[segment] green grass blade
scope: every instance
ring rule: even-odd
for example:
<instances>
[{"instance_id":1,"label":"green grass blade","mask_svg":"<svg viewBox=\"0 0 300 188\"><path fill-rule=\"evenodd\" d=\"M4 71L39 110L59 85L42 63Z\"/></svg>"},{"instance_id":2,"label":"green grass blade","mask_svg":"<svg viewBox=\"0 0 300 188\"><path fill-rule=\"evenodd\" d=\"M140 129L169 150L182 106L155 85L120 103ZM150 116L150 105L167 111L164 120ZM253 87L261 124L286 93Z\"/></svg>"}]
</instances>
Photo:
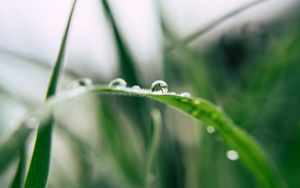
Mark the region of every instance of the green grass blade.
<instances>
[{"instance_id":1,"label":"green grass blade","mask_svg":"<svg viewBox=\"0 0 300 188\"><path fill-rule=\"evenodd\" d=\"M22 124L19 128L15 130L12 134L2 141L0 145L0 175L15 158L19 150L20 151L21 151L25 141L32 131L32 129L27 127L27 126Z\"/></svg>"},{"instance_id":2,"label":"green grass blade","mask_svg":"<svg viewBox=\"0 0 300 188\"><path fill-rule=\"evenodd\" d=\"M18 166L16 174L12 183L11 188L22 188L23 186L24 175L26 167L26 156L27 154L26 150L26 146L25 143L21 149L20 153L20 157Z\"/></svg>"},{"instance_id":3,"label":"green grass blade","mask_svg":"<svg viewBox=\"0 0 300 188\"><path fill-rule=\"evenodd\" d=\"M229 13L211 22L206 26L198 31L197 31L184 39L178 42L177 42L166 50L168 52L174 51L173 50L187 45L199 37L206 33L220 24L226 20L242 12L247 9L252 7L262 2L267 1L265 0L256 0L236 9L237 10L232 11Z\"/></svg>"},{"instance_id":4,"label":"green grass blade","mask_svg":"<svg viewBox=\"0 0 300 188\"><path fill-rule=\"evenodd\" d=\"M151 114L152 120L151 125L152 131L151 139L148 152L147 155L146 177L145 182L146 180L146 186L144 187L148 188L153 187L152 182L154 163L155 165L155 160L157 153L161 137L161 123L162 125L161 115L160 111L158 109L154 109Z\"/></svg>"},{"instance_id":5,"label":"green grass blade","mask_svg":"<svg viewBox=\"0 0 300 188\"><path fill-rule=\"evenodd\" d=\"M39 128L37 135L33 154L30 166L26 180L25 184L25 188L41 188L46 186L48 176L50 160L51 146L52 129L54 122L53 116L45 121L45 125ZM72 18L76 3L76 0L75 0L72 7L67 24L61 44L58 56L56 61L51 75L48 89L46 95L46 100L50 97L55 95L57 88L59 77L62 69L67 39L69 32L70 25Z\"/></svg>"},{"instance_id":6,"label":"green grass blade","mask_svg":"<svg viewBox=\"0 0 300 188\"><path fill-rule=\"evenodd\" d=\"M66 28L64 34L61 44L58 56L53 69L50 79L49 85L46 96L46 99L54 95L56 92L57 87L58 83L59 76L61 72L63 64L66 48L67 40L69 32L69 30L72 18L76 3L76 0L74 0L74 1L69 17Z\"/></svg>"},{"instance_id":7,"label":"green grass blade","mask_svg":"<svg viewBox=\"0 0 300 188\"><path fill-rule=\"evenodd\" d=\"M189 115L201 121L207 125L214 126L216 131L221 137L230 149L233 149L237 151L239 155L239 160L252 177L256 179L257 183L262 187L267 188L278 188L285 187L281 178L268 159L263 150L250 135L234 124L232 120L227 117L218 107L203 99L183 97L178 95L168 94L155 94L145 90L133 90L129 88L122 88L124 89L95 86L87 88L87 91L81 93L92 93L115 94L134 96L141 96L156 100L169 105L177 109L185 112ZM45 118L45 113L49 116L57 105L64 103L64 101L69 100L77 96L73 92L69 93L65 93L59 97L55 97L47 102L47 106L46 104L31 114L41 119Z\"/></svg>"},{"instance_id":8,"label":"green grass blade","mask_svg":"<svg viewBox=\"0 0 300 188\"><path fill-rule=\"evenodd\" d=\"M103 7L104 7L104 11L108 19L112 26L113 34L116 41L116 45L118 54L120 59L120 65L122 73L122 77L130 84L139 84L139 80L135 69L134 62L129 52L124 40L121 35L120 31L117 26L116 22L113 16L111 9L107 0L101 0Z\"/></svg>"},{"instance_id":9,"label":"green grass blade","mask_svg":"<svg viewBox=\"0 0 300 188\"><path fill-rule=\"evenodd\" d=\"M137 73L135 66L135 63L132 57L124 39L122 37L120 29L119 29L108 1L106 0L101 0L105 14L109 21L112 27L112 30L114 38L116 43L117 51L119 58L120 67L121 71L121 77L125 79L126 80L128 85L132 85L135 84L140 85L140 80ZM138 126L138 127L143 133L146 138L147 136L147 132L145 129L147 123L148 117L145 117L145 111L149 111L148 107L145 106L149 105L142 99L136 100L132 100L128 99L130 100L125 101L124 100L125 106L135 106L132 108L128 108L126 109L126 113L130 114L130 116L135 118L134 120ZM133 116L134 114L138 114L137 116ZM143 107L143 109L140 108Z\"/></svg>"}]
</instances>

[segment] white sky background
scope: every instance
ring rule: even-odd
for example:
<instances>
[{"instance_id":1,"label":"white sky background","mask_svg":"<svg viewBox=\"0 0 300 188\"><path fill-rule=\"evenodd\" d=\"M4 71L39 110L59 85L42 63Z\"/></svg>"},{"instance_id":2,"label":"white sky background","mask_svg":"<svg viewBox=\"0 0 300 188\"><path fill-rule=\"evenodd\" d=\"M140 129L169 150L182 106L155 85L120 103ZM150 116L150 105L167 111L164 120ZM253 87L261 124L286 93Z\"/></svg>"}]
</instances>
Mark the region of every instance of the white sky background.
<instances>
[{"instance_id":1,"label":"white sky background","mask_svg":"<svg viewBox=\"0 0 300 188\"><path fill-rule=\"evenodd\" d=\"M248 0L175 0L110 0L117 22L126 38L131 50L138 62L137 67L145 83L149 84L156 79L160 79L162 75L161 65L162 61L162 37L159 20L158 9L159 3L170 24L174 29L179 38L186 36L234 9L252 1ZM71 0L0 0L0 48L10 49L19 53L38 58L46 62L54 62L56 57L72 2ZM115 47L109 25L104 16L99 0L78 0L69 40L67 66L81 73L85 77L96 77L109 80L118 76L118 66ZM26 66L20 66L0 53L0 85L4 83L22 89L24 87L29 96L37 97L42 100L44 96L44 91L48 78L48 74L26 76ZM269 0L225 22L221 28L215 30L215 36L221 33L222 28L235 27L237 23L254 22L260 19L268 19L283 12L298 0Z\"/></svg>"}]
</instances>

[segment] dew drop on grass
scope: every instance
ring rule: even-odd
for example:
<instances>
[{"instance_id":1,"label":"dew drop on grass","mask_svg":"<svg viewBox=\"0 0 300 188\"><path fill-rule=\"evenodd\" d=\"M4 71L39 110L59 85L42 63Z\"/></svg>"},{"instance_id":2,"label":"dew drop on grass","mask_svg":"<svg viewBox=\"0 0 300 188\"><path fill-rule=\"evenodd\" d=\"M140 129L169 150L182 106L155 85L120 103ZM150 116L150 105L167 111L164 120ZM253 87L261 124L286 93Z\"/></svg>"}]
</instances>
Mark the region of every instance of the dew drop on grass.
<instances>
[{"instance_id":1,"label":"dew drop on grass","mask_svg":"<svg viewBox=\"0 0 300 188\"><path fill-rule=\"evenodd\" d=\"M77 81L78 85L81 86L85 86L83 87L89 86L93 84L93 81L91 79L87 78L83 78L78 80Z\"/></svg>"},{"instance_id":2,"label":"dew drop on grass","mask_svg":"<svg viewBox=\"0 0 300 188\"><path fill-rule=\"evenodd\" d=\"M230 160L234 161L239 159L239 155L237 151L233 150L228 150L226 153L226 157Z\"/></svg>"},{"instance_id":3,"label":"dew drop on grass","mask_svg":"<svg viewBox=\"0 0 300 188\"><path fill-rule=\"evenodd\" d=\"M91 79L87 78L82 78L80 79L79 79L71 83L69 87L68 86L69 90L70 90L82 87L87 87L92 85L93 83Z\"/></svg>"},{"instance_id":4,"label":"dew drop on grass","mask_svg":"<svg viewBox=\"0 0 300 188\"><path fill-rule=\"evenodd\" d=\"M151 91L157 93L166 94L168 91L168 87L167 83L161 80L156 80L158 81L154 81L151 85Z\"/></svg>"},{"instance_id":5,"label":"dew drop on grass","mask_svg":"<svg viewBox=\"0 0 300 188\"><path fill-rule=\"evenodd\" d=\"M211 126L207 126L206 129L206 131L211 134L215 132L215 127L210 125Z\"/></svg>"},{"instance_id":6,"label":"dew drop on grass","mask_svg":"<svg viewBox=\"0 0 300 188\"><path fill-rule=\"evenodd\" d=\"M113 80L109 83L109 87L126 87L127 86L127 82L123 79L121 78L117 78Z\"/></svg>"},{"instance_id":7,"label":"dew drop on grass","mask_svg":"<svg viewBox=\"0 0 300 188\"><path fill-rule=\"evenodd\" d=\"M132 86L132 89L135 90L140 90L142 88L140 86L136 85Z\"/></svg>"},{"instance_id":8,"label":"dew drop on grass","mask_svg":"<svg viewBox=\"0 0 300 188\"><path fill-rule=\"evenodd\" d=\"M191 94L188 92L182 92L180 95L180 96L185 97L191 97Z\"/></svg>"},{"instance_id":9,"label":"dew drop on grass","mask_svg":"<svg viewBox=\"0 0 300 188\"><path fill-rule=\"evenodd\" d=\"M34 129L38 127L39 125L39 119L35 117L33 117L29 118L26 122L26 126L31 129Z\"/></svg>"}]
</instances>

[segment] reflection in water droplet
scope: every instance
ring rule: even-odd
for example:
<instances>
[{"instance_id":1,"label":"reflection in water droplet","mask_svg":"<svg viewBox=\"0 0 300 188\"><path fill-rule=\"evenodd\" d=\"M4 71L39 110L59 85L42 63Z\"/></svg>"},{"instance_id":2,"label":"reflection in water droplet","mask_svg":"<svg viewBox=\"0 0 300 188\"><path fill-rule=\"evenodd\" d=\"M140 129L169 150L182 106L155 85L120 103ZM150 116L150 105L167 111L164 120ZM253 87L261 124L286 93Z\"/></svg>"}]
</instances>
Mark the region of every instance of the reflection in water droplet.
<instances>
[{"instance_id":1,"label":"reflection in water droplet","mask_svg":"<svg viewBox=\"0 0 300 188\"><path fill-rule=\"evenodd\" d=\"M151 90L152 92L164 94L168 92L168 87L167 83L161 80L158 80L154 82L151 84Z\"/></svg>"},{"instance_id":2,"label":"reflection in water droplet","mask_svg":"<svg viewBox=\"0 0 300 188\"><path fill-rule=\"evenodd\" d=\"M226 157L230 160L235 160L239 159L239 155L237 151L233 150L228 150L226 153Z\"/></svg>"},{"instance_id":3,"label":"reflection in water droplet","mask_svg":"<svg viewBox=\"0 0 300 188\"><path fill-rule=\"evenodd\" d=\"M124 79L120 78L117 78L113 80L109 83L110 88L111 87L126 87L127 85L126 81Z\"/></svg>"},{"instance_id":4,"label":"reflection in water droplet","mask_svg":"<svg viewBox=\"0 0 300 188\"><path fill-rule=\"evenodd\" d=\"M28 128L33 129L37 128L39 125L39 119L35 117L32 117L26 121L26 125Z\"/></svg>"},{"instance_id":5,"label":"reflection in water droplet","mask_svg":"<svg viewBox=\"0 0 300 188\"><path fill-rule=\"evenodd\" d=\"M215 132L215 127L213 126L207 126L206 131L211 134Z\"/></svg>"},{"instance_id":6,"label":"reflection in water droplet","mask_svg":"<svg viewBox=\"0 0 300 188\"><path fill-rule=\"evenodd\" d=\"M188 92L182 92L180 95L180 96L185 97L191 97L191 94Z\"/></svg>"},{"instance_id":7,"label":"reflection in water droplet","mask_svg":"<svg viewBox=\"0 0 300 188\"><path fill-rule=\"evenodd\" d=\"M176 93L174 92L169 92L168 94L172 95L176 95Z\"/></svg>"}]
</instances>

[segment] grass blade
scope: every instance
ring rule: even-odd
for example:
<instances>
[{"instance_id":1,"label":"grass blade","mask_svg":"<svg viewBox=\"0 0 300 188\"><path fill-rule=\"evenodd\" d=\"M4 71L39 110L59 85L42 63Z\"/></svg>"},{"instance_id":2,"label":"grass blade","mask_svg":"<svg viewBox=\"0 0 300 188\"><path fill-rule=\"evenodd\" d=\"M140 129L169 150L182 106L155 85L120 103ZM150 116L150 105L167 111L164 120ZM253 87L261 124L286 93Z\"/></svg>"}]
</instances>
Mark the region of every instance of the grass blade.
<instances>
[{"instance_id":1,"label":"grass blade","mask_svg":"<svg viewBox=\"0 0 300 188\"><path fill-rule=\"evenodd\" d=\"M152 93L146 90L133 90L129 88L112 88L95 86L87 88L87 91L81 93L92 93L115 94L134 96L141 96L156 100L169 105L177 109L185 112L189 115L201 121L207 125L214 126L216 131L221 137L230 149L236 150L240 156L239 160L252 177L256 179L257 184L265 188L281 188L285 186L281 178L278 174L260 146L251 136L233 123L218 107L203 99L197 98L190 98L172 94L158 94ZM47 102L48 103L31 114L36 116L42 119L45 114L50 115L55 107L60 104L77 96L73 94L66 93L59 97L55 97Z\"/></svg>"},{"instance_id":2,"label":"grass blade","mask_svg":"<svg viewBox=\"0 0 300 188\"><path fill-rule=\"evenodd\" d=\"M256 0L236 9L237 10L232 11L229 13L211 22L206 26L198 31L197 31L184 39L178 42L177 42L172 46L166 49L167 53L173 51L173 50L187 45L193 41L197 38L201 36L217 26L227 19L240 13L247 9L252 7L262 2L267 1L265 0Z\"/></svg>"},{"instance_id":3,"label":"grass blade","mask_svg":"<svg viewBox=\"0 0 300 188\"><path fill-rule=\"evenodd\" d=\"M25 184L25 188L41 188L46 186L48 176L50 160L51 146L52 129L54 122L53 116L46 120L45 125L39 128L36 139L35 146L30 166L28 174L26 180ZM63 38L61 44L59 53L51 75L49 86L46 95L46 100L50 97L55 95L57 88L59 77L62 69L65 51L70 25L75 7L77 1L75 0L72 7L67 24Z\"/></svg>"},{"instance_id":4,"label":"grass blade","mask_svg":"<svg viewBox=\"0 0 300 188\"><path fill-rule=\"evenodd\" d=\"M20 157L18 166L16 174L12 183L11 188L22 188L23 186L24 175L26 167L26 154L27 156L26 150L26 146L25 143L21 149L20 153Z\"/></svg>"},{"instance_id":5,"label":"grass blade","mask_svg":"<svg viewBox=\"0 0 300 188\"><path fill-rule=\"evenodd\" d=\"M152 182L152 176L154 165L155 160L157 153L161 137L161 125L162 121L161 118L161 114L159 110L158 109L154 109L151 114L152 120L152 126L151 124L152 130L152 135L149 149L147 155L146 177L146 186L144 187L148 188L153 187Z\"/></svg>"},{"instance_id":6,"label":"grass blade","mask_svg":"<svg viewBox=\"0 0 300 188\"><path fill-rule=\"evenodd\" d=\"M2 141L0 145L0 174L1 174L17 155L18 151L21 151L25 141L32 131L32 129L27 127L26 125L22 124L19 128L15 130L12 134Z\"/></svg>"},{"instance_id":7,"label":"grass blade","mask_svg":"<svg viewBox=\"0 0 300 188\"><path fill-rule=\"evenodd\" d=\"M129 52L124 40L123 40L114 18L110 7L107 1L108 0L101 0L106 15L108 19L112 26L113 34L116 41L117 50L120 60L120 64L123 78L128 81L129 84L139 84L139 80L135 69L134 62Z\"/></svg>"}]
</instances>

